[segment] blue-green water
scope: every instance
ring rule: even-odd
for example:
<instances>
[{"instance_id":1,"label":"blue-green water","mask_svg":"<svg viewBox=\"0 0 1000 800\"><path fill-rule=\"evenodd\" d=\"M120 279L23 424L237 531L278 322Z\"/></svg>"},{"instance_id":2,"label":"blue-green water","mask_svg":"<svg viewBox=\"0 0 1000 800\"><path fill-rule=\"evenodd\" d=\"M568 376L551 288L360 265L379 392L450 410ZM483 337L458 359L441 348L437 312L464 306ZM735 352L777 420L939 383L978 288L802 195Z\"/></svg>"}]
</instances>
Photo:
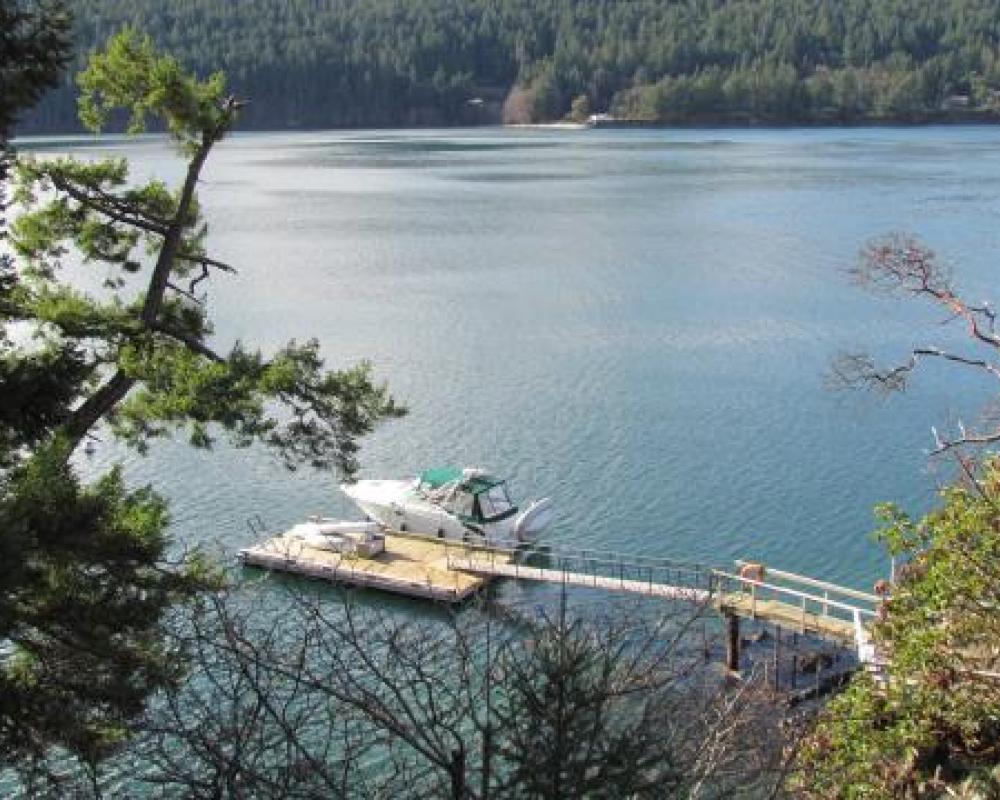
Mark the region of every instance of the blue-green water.
<instances>
[{"instance_id":1,"label":"blue-green water","mask_svg":"<svg viewBox=\"0 0 1000 800\"><path fill-rule=\"evenodd\" d=\"M717 562L740 556L863 586L887 568L871 538L873 504L891 498L917 511L927 506L948 470L927 468L931 426L974 417L990 387L960 373L928 368L906 394L888 402L830 393L823 380L832 356L858 347L900 357L916 342L943 343L953 336L932 308L863 294L844 274L868 238L894 230L919 233L976 298L998 296L994 265L1000 250L1000 131L988 127L806 131L419 131L235 136L211 156L202 190L213 254L238 266L241 275L215 279L210 295L220 348L239 338L271 349L291 337L319 336L332 366L368 357L412 411L365 442L362 476L395 477L438 464L481 465L511 477L517 495L553 495L560 515L548 538L555 542ZM145 459L125 453L133 480L154 482L172 498L177 537L235 549L254 540L244 521L255 512L277 529L312 513L351 514L333 476L287 472L262 453L220 448L207 455L167 441ZM180 169L164 142L68 147L92 155L122 151L140 174L176 178ZM99 468L122 452L103 444L91 463ZM540 588L508 588L528 596Z\"/></svg>"}]
</instances>

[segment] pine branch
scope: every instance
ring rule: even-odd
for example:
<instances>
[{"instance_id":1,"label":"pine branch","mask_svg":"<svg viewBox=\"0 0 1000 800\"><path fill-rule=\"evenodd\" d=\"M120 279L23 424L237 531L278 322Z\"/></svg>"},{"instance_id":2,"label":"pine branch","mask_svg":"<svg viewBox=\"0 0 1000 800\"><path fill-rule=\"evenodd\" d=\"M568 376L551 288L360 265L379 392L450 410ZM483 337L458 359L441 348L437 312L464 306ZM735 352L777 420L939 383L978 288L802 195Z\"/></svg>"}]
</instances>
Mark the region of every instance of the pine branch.
<instances>
[{"instance_id":1,"label":"pine branch","mask_svg":"<svg viewBox=\"0 0 1000 800\"><path fill-rule=\"evenodd\" d=\"M225 359L223 358L197 338L181 331L179 331L161 322L155 322L145 326L150 330L160 333L183 344L193 352L217 363L224 363Z\"/></svg>"},{"instance_id":2,"label":"pine branch","mask_svg":"<svg viewBox=\"0 0 1000 800\"><path fill-rule=\"evenodd\" d=\"M157 235L164 236L168 234L171 222L154 216L147 211L139 209L135 205L112 194L92 187L84 189L55 172L49 172L48 176L55 187L89 209L119 223L132 226Z\"/></svg>"}]
</instances>

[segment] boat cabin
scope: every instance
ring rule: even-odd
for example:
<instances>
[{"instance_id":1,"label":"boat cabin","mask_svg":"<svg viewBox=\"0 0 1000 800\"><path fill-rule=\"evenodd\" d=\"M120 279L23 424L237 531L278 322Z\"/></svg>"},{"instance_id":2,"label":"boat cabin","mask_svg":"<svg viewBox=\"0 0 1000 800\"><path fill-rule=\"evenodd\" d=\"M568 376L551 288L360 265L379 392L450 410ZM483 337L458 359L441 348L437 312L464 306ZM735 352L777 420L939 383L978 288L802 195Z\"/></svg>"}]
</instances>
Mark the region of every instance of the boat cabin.
<instances>
[{"instance_id":1,"label":"boat cabin","mask_svg":"<svg viewBox=\"0 0 1000 800\"><path fill-rule=\"evenodd\" d=\"M505 481L494 477L481 470L448 468L427 469L418 477L418 488L433 502L468 525L478 526L506 519L516 514L518 510L509 497Z\"/></svg>"}]
</instances>

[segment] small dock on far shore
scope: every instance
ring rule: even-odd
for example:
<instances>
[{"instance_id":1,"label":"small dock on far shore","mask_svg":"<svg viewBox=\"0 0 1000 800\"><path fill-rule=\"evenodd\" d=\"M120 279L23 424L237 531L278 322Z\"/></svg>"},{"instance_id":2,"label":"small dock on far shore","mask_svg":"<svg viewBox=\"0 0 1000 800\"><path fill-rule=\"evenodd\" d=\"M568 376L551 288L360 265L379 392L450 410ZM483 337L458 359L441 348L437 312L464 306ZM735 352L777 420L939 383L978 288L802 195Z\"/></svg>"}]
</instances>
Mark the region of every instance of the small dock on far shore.
<instances>
[{"instance_id":1,"label":"small dock on far shore","mask_svg":"<svg viewBox=\"0 0 1000 800\"><path fill-rule=\"evenodd\" d=\"M302 575L308 577L452 603L462 601L480 590L491 578L454 569L449 566L449 555L471 557L480 548L449 540L440 540L397 532L385 533L385 550L370 558L348 555L312 546L307 542L286 532L255 546L240 550L239 557L245 565ZM491 558L505 563L514 556L503 551L491 551Z\"/></svg>"}]
</instances>

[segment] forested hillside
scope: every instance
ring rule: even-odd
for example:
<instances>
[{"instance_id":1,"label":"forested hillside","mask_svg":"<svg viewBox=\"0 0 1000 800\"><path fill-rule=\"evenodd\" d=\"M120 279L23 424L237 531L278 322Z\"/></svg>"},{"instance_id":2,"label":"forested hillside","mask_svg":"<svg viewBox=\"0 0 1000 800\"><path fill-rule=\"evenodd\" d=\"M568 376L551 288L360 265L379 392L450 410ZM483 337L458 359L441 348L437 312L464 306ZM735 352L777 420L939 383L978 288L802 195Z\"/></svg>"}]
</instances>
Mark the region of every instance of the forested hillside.
<instances>
[{"instance_id":1,"label":"forested hillside","mask_svg":"<svg viewBox=\"0 0 1000 800\"><path fill-rule=\"evenodd\" d=\"M72 0L79 60L124 24L133 24L198 71L224 69L239 95L251 98L241 128L455 124L498 121L503 113L510 121L544 121L599 111L668 122L787 122L887 120L915 121L946 117L992 117L1000 107L1000 8L996 0L519 0ZM49 97L24 129L66 130L73 122L72 90L68 85Z\"/></svg>"}]
</instances>

